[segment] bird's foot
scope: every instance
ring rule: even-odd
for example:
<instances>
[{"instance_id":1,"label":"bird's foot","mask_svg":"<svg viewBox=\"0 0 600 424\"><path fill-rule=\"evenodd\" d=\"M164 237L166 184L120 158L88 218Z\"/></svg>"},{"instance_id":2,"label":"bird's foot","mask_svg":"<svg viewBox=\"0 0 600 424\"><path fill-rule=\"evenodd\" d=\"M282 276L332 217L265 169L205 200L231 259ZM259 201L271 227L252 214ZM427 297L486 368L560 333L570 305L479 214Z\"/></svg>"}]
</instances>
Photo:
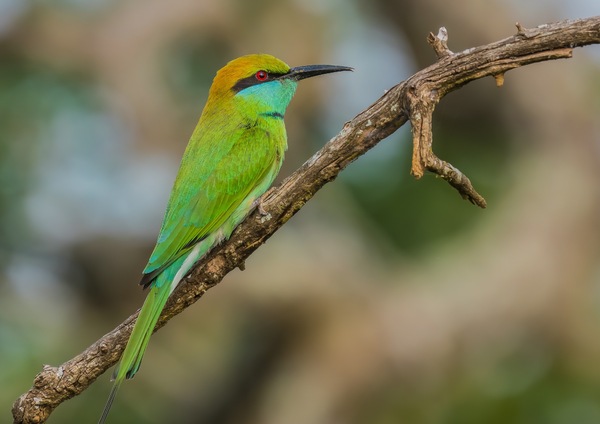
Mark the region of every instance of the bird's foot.
<instances>
[{"instance_id":1,"label":"bird's foot","mask_svg":"<svg viewBox=\"0 0 600 424\"><path fill-rule=\"evenodd\" d=\"M272 218L271 214L264 209L261 202L260 203L260 199L258 199L254 201L253 206L254 208L255 206L259 213L261 215L260 222L263 223L270 220Z\"/></svg>"}]
</instances>

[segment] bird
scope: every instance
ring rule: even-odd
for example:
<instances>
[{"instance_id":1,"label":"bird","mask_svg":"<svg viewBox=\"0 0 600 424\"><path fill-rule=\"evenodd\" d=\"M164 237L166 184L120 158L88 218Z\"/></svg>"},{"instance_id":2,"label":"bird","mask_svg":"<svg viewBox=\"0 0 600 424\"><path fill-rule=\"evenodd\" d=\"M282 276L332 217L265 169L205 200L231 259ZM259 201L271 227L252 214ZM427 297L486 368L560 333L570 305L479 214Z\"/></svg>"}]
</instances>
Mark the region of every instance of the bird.
<instances>
[{"instance_id":1,"label":"bird","mask_svg":"<svg viewBox=\"0 0 600 424\"><path fill-rule=\"evenodd\" d=\"M309 65L290 68L285 62L267 54L250 54L232 60L217 72L210 89L203 111L186 147L168 202L156 244L144 269L140 285L149 290L126 346L112 377L114 383L98 423L103 424L106 420L118 390L125 379L131 379L138 371L154 328L169 296L194 265L215 246L228 238L236 227L258 204L258 199L272 184L281 167L287 147L287 137L284 122L284 115L300 80L324 74L345 71L353 71L352 67L331 65Z\"/></svg>"}]
</instances>

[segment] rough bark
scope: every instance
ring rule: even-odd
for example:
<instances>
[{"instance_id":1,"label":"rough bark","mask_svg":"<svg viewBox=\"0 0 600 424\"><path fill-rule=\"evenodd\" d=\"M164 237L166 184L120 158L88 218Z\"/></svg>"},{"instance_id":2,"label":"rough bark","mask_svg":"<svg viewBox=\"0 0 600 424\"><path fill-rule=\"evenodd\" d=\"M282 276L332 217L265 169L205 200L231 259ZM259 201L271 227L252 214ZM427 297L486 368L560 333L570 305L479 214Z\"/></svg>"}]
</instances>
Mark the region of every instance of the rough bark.
<instances>
[{"instance_id":1,"label":"rough bark","mask_svg":"<svg viewBox=\"0 0 600 424\"><path fill-rule=\"evenodd\" d=\"M481 207L486 207L485 199L475 190L467 177L450 164L440 159L433 153L432 118L436 104L447 94L476 79L492 76L498 86L502 86L504 73L524 65L554 59L571 57L573 48L600 43L600 16L578 20L568 20L527 29L518 24L515 35L497 42L455 53L448 49L446 29L441 29L436 37L431 33L428 39L438 57L438 61L392 88L369 108L345 124L344 128L318 152L280 185L266 193L261 199L261 212L255 211L236 230L229 240L216 248L199 263L173 294L162 313L157 329L197 300L209 289L220 282L227 273L237 267L243 267L245 259L296 213L325 184L335 179L341 170L410 120L413 132L413 160L411 172L418 179L428 170L440 176L455 188L464 198ZM118 361L133 327L137 312L74 358L57 367L47 366L34 378L33 387L15 401L12 411L15 423L43 423L60 403L81 393L97 378Z\"/></svg>"}]
</instances>

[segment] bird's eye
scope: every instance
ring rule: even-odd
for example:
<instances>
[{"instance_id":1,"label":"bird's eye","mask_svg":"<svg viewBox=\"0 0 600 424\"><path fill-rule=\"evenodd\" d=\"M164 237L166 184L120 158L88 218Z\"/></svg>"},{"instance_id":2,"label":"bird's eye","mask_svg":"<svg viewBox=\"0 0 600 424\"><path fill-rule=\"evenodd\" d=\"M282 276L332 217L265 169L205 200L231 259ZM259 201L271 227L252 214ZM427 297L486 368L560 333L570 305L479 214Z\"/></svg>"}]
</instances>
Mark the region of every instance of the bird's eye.
<instances>
[{"instance_id":1,"label":"bird's eye","mask_svg":"<svg viewBox=\"0 0 600 424\"><path fill-rule=\"evenodd\" d=\"M256 80L261 81L259 82L266 81L268 78L268 74L267 72L263 70L259 70L255 75Z\"/></svg>"}]
</instances>

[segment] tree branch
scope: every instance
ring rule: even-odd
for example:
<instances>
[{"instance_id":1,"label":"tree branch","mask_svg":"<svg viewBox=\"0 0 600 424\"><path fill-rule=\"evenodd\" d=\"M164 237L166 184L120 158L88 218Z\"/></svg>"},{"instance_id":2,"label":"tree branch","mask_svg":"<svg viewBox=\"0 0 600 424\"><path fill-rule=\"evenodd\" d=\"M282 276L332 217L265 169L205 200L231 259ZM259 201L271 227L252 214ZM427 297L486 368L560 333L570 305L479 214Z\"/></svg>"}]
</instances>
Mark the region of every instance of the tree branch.
<instances>
[{"instance_id":1,"label":"tree branch","mask_svg":"<svg viewBox=\"0 0 600 424\"><path fill-rule=\"evenodd\" d=\"M497 85L502 86L506 72L515 68L537 62L571 57L573 48L600 42L600 16L579 20L568 20L528 29L517 23L517 34L494 43L454 53L447 47L448 35L443 27L436 36L430 33L428 40L439 58L437 62L415 74L391 89L366 110L344 125L343 130L279 186L268 191L261 199L261 206L267 215L254 212L237 228L229 240L216 248L195 266L192 272L171 296L157 325L158 329L201 297L209 289L220 282L227 273L237 267L243 267L245 259L296 213L323 186L336 178L340 171L408 121L412 124L413 139L412 174L419 179L427 170L442 177L466 199L481 207L487 206L485 200L473 187L469 179L455 167L437 157L433 152L432 120L436 104L447 94L473 80L489 76L494 77ZM80 354L58 367L44 366L42 371L35 377L32 388L15 401L12 411L15 423L43 423L59 404L83 391L119 359L131 332L137 312Z\"/></svg>"}]
</instances>

